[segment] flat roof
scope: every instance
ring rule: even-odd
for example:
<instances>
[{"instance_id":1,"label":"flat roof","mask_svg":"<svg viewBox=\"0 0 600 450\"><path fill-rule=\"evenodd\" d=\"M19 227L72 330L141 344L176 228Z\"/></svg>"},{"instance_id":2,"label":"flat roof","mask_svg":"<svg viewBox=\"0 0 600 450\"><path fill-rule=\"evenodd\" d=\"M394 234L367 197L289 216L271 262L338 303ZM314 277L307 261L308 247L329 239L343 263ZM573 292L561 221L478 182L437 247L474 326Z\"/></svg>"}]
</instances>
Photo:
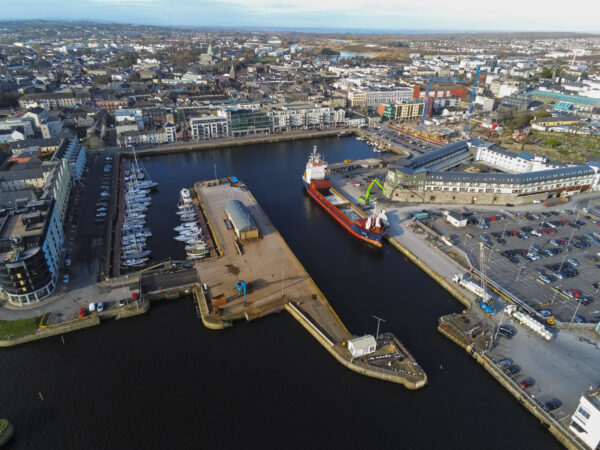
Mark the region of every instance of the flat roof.
<instances>
[{"instance_id":1,"label":"flat roof","mask_svg":"<svg viewBox=\"0 0 600 450\"><path fill-rule=\"evenodd\" d=\"M39 226L31 227L27 228L22 219L24 215L22 214L15 214L15 215L8 217L6 221L4 226L0 231L0 239L7 239L13 236L20 236L24 237L38 234L42 231L43 227L43 220L37 224Z\"/></svg>"}]
</instances>

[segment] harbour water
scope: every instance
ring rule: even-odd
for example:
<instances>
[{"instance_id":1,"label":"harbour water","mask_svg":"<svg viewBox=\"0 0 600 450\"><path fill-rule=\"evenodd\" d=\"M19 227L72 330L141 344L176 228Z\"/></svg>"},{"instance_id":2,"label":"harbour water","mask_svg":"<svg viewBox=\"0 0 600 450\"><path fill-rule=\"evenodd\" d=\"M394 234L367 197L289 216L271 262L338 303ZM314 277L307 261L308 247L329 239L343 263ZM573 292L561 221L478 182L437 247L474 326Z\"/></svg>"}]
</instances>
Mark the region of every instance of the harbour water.
<instances>
[{"instance_id":1,"label":"harbour water","mask_svg":"<svg viewBox=\"0 0 600 450\"><path fill-rule=\"evenodd\" d=\"M300 177L314 143L329 163L374 156L370 148L352 138L330 138L315 140L166 155L143 159L143 164L160 186L149 213L154 258L184 257L184 249L173 240L173 228L178 224L175 208L180 188L206 178L220 177L234 175L243 180L348 328L355 333L375 333L376 324L373 314L386 319L381 330L393 332L408 347L428 375L429 385L421 391L408 391L401 386L364 377L341 366L287 313L238 324L223 332L207 331L198 319L191 298L154 305L149 314L132 320L115 321L65 336L64 344L59 337L0 351L0 417L10 418L18 433L10 449L156 449L177 448L228 449L281 448L304 449L434 448L503 449L559 448L559 443L466 353L436 331L437 317L463 309L461 305L388 245L377 251L355 240L303 193Z\"/></svg>"}]
</instances>

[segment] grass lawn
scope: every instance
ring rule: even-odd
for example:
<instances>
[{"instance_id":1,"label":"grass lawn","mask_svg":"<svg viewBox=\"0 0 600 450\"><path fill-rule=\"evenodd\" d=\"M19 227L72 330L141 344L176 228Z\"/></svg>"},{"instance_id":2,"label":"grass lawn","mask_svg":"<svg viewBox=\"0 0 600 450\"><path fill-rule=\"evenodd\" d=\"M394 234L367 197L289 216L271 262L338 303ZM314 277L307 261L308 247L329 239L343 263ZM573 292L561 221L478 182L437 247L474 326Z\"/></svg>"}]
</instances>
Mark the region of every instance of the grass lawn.
<instances>
[{"instance_id":1,"label":"grass lawn","mask_svg":"<svg viewBox=\"0 0 600 450\"><path fill-rule=\"evenodd\" d=\"M0 320L0 339L3 339L11 337L19 336L31 333L37 331L41 316L37 316L31 318L15 320L13 321Z\"/></svg>"}]
</instances>

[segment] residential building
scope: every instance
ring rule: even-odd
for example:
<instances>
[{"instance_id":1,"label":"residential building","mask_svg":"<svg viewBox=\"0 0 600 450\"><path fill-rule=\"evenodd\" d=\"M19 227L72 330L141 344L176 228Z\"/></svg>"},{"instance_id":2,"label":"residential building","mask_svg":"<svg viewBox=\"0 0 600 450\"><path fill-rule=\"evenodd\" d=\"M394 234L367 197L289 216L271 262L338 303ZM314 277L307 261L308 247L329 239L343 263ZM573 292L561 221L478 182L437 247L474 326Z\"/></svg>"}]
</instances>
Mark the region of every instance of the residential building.
<instances>
[{"instance_id":1,"label":"residential building","mask_svg":"<svg viewBox=\"0 0 600 450\"><path fill-rule=\"evenodd\" d=\"M71 92L62 92L27 94L21 96L18 100L20 108L25 109L40 107L49 110L60 109L66 107L74 106L80 104L88 104L92 101L89 92L85 91L77 92Z\"/></svg>"},{"instance_id":2,"label":"residential building","mask_svg":"<svg viewBox=\"0 0 600 450\"><path fill-rule=\"evenodd\" d=\"M571 418L571 422L569 426L570 430L588 446L592 450L600 448L600 388L595 389L591 389L581 396L577 409Z\"/></svg>"},{"instance_id":3,"label":"residential building","mask_svg":"<svg viewBox=\"0 0 600 450\"><path fill-rule=\"evenodd\" d=\"M2 211L0 219L0 296L15 306L23 306L38 302L52 293L55 288L60 266L62 247L64 239L62 225L58 219L55 209L55 200L49 199L31 202L25 206Z\"/></svg>"},{"instance_id":4,"label":"residential building","mask_svg":"<svg viewBox=\"0 0 600 450\"><path fill-rule=\"evenodd\" d=\"M219 114L215 116L209 115L203 115L203 116L190 119L189 124L191 132L191 136L193 140L207 140L220 138L229 136L229 122L225 113L219 111Z\"/></svg>"},{"instance_id":5,"label":"residential building","mask_svg":"<svg viewBox=\"0 0 600 450\"><path fill-rule=\"evenodd\" d=\"M63 124L61 119L53 115L49 115L40 121L40 129L42 138L47 139L58 137L63 128Z\"/></svg>"},{"instance_id":6,"label":"residential building","mask_svg":"<svg viewBox=\"0 0 600 450\"><path fill-rule=\"evenodd\" d=\"M80 181L84 172L86 161L86 154L83 146L76 137L75 139L63 139L59 147L53 156L52 160L64 159L67 163L71 176L75 180Z\"/></svg>"}]
</instances>

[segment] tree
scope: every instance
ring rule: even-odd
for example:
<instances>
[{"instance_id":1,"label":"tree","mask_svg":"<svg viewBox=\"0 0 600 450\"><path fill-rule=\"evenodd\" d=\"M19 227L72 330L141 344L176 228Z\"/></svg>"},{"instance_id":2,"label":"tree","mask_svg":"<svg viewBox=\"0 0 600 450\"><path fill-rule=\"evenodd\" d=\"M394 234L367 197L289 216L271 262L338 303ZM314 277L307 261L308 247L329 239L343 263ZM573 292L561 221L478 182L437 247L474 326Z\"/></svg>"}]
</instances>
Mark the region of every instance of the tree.
<instances>
[{"instance_id":1,"label":"tree","mask_svg":"<svg viewBox=\"0 0 600 450\"><path fill-rule=\"evenodd\" d=\"M96 86L100 86L108 84L111 82L111 79L110 75L96 75L94 79L94 85Z\"/></svg>"},{"instance_id":2,"label":"tree","mask_svg":"<svg viewBox=\"0 0 600 450\"><path fill-rule=\"evenodd\" d=\"M544 67L541 71L540 73L540 77L543 78L547 78L547 79L552 77L552 69L548 68L549 67Z\"/></svg>"},{"instance_id":3,"label":"tree","mask_svg":"<svg viewBox=\"0 0 600 450\"><path fill-rule=\"evenodd\" d=\"M554 137L550 137L543 142L544 145L551 148L555 148L561 144L560 140Z\"/></svg>"}]
</instances>

